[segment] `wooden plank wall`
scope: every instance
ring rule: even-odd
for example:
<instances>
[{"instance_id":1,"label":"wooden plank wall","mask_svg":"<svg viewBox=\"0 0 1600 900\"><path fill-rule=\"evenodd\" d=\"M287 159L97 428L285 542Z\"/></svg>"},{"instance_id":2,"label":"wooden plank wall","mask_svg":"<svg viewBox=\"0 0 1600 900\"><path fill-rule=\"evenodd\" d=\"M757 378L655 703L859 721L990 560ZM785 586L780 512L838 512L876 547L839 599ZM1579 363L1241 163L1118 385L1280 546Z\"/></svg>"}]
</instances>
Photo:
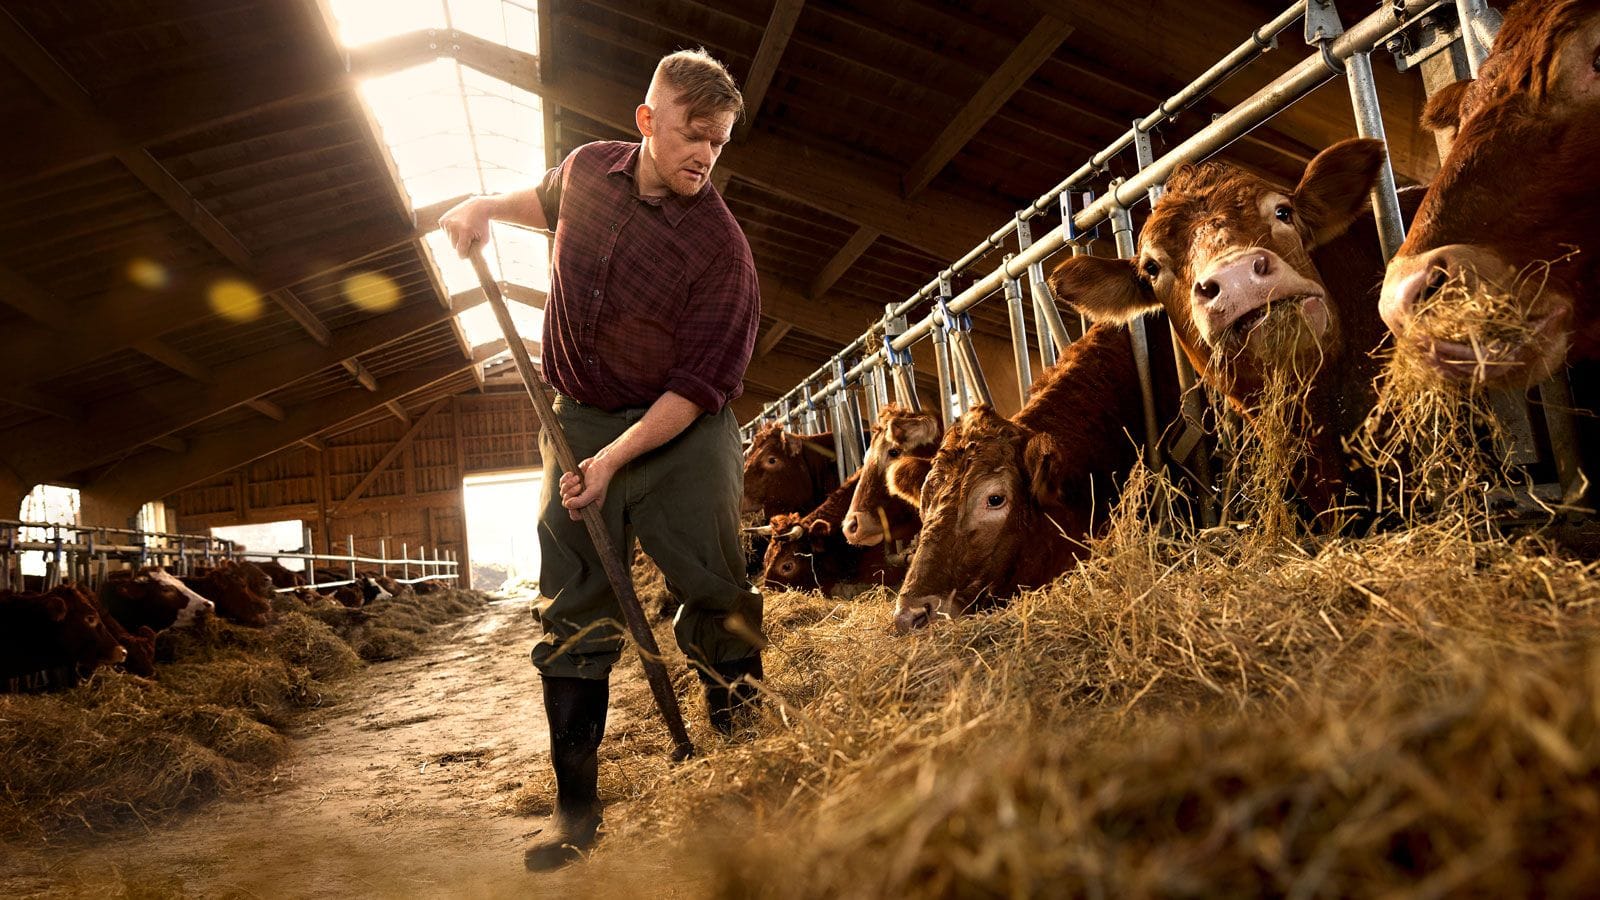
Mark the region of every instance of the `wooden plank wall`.
<instances>
[{"instance_id":1,"label":"wooden plank wall","mask_svg":"<svg viewBox=\"0 0 1600 900\"><path fill-rule=\"evenodd\" d=\"M398 419L390 418L324 439L325 451L302 445L256 461L163 499L176 528L190 534L210 527L301 519L311 526L317 552L344 553L351 534L361 555L376 555L380 538L388 542L391 557L398 557L400 544L454 552L470 572L461 487L465 474L539 467L536 418L525 395L520 393L462 395L450 398L419 430L410 443L354 499L350 494L408 430Z\"/></svg>"}]
</instances>

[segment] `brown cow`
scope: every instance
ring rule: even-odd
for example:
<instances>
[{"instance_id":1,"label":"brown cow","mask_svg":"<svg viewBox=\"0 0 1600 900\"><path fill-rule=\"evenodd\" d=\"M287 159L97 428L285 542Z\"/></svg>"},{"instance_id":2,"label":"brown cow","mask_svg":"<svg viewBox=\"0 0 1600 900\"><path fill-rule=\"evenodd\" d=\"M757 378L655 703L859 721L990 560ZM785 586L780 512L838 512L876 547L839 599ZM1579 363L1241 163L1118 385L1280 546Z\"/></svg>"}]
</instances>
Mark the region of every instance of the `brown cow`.
<instances>
[{"instance_id":1,"label":"brown cow","mask_svg":"<svg viewBox=\"0 0 1600 900\"><path fill-rule=\"evenodd\" d=\"M889 403L880 412L843 525L844 536L852 545L875 546L883 542L887 534L898 550L914 539L922 524L915 505L930 461L938 449L941 429L938 419L930 413L915 411ZM906 483L896 488L890 481L891 466Z\"/></svg>"},{"instance_id":2,"label":"brown cow","mask_svg":"<svg viewBox=\"0 0 1600 900\"><path fill-rule=\"evenodd\" d=\"M225 560L209 570L197 571L197 575L181 578L182 583L191 590L214 602L218 615L241 624L258 627L267 625L271 610L270 599L274 593L271 579L253 563Z\"/></svg>"},{"instance_id":3,"label":"brown cow","mask_svg":"<svg viewBox=\"0 0 1600 900\"><path fill-rule=\"evenodd\" d=\"M745 456L743 497L740 510L743 515L758 515L764 521L779 513L802 513L815 509L839 484L835 455L834 435L830 432L802 435L786 432L780 423L770 423L757 431Z\"/></svg>"},{"instance_id":4,"label":"brown cow","mask_svg":"<svg viewBox=\"0 0 1600 900\"><path fill-rule=\"evenodd\" d=\"M98 602L109 614L125 627L136 631L143 626L157 632L173 627L186 627L195 623L200 616L215 612L215 604L187 587L176 577L158 567L147 567L135 572L129 571L113 572L100 587Z\"/></svg>"},{"instance_id":5,"label":"brown cow","mask_svg":"<svg viewBox=\"0 0 1600 900\"><path fill-rule=\"evenodd\" d=\"M921 496L922 531L895 609L896 627L904 631L1013 595L1018 589L1045 584L1074 565L1093 529L1105 523L1117 498L1120 481L1139 459L1144 419L1140 388L1128 330L1100 323L1067 348L1057 363L1041 375L1026 406L1009 421L981 404L948 429L926 477ZM1175 406L1176 389L1157 388Z\"/></svg>"},{"instance_id":6,"label":"brown cow","mask_svg":"<svg viewBox=\"0 0 1600 900\"><path fill-rule=\"evenodd\" d=\"M1461 81L1438 92L1426 106L1423 123L1438 130L1455 130L1453 143L1384 282L1380 310L1402 348L1428 363L1446 379L1522 386L1541 380L1567 361L1600 360L1600 180L1595 177L1600 150L1600 3L1595 0L1523 0L1510 9L1477 81ZM1470 306L1480 306L1496 326L1481 332Z\"/></svg>"},{"instance_id":7,"label":"brown cow","mask_svg":"<svg viewBox=\"0 0 1600 900\"><path fill-rule=\"evenodd\" d=\"M1295 392L1310 457L1296 479L1302 494L1317 514L1346 504L1345 490L1371 486L1347 484L1348 458L1340 443L1362 423L1374 402L1372 382L1379 366L1370 354L1386 337L1375 304L1385 265L1367 201L1383 160L1383 144L1370 140L1346 140L1314 157L1296 188L1284 191L1229 164L1215 162L1179 167L1142 231L1136 260L1076 256L1059 265L1049 280L1058 297L1096 320L1120 322L1162 308L1174 322L1183 351L1207 382L1245 412L1258 405L1263 384L1276 372L1305 387ZM1403 212L1421 199L1417 191L1402 194Z\"/></svg>"},{"instance_id":8,"label":"brown cow","mask_svg":"<svg viewBox=\"0 0 1600 900\"><path fill-rule=\"evenodd\" d=\"M91 597L71 585L63 585L44 593L0 591L0 691L34 691L69 686L100 665L123 665L129 653L110 631Z\"/></svg>"},{"instance_id":9,"label":"brown cow","mask_svg":"<svg viewBox=\"0 0 1600 900\"><path fill-rule=\"evenodd\" d=\"M905 575L905 555L882 543L870 548L851 546L843 537L841 526L860 477L860 472L838 488L817 508L806 514L782 513L770 519L772 537L764 558L763 581L769 586L782 589L817 590L832 597L843 585L898 585Z\"/></svg>"}]
</instances>

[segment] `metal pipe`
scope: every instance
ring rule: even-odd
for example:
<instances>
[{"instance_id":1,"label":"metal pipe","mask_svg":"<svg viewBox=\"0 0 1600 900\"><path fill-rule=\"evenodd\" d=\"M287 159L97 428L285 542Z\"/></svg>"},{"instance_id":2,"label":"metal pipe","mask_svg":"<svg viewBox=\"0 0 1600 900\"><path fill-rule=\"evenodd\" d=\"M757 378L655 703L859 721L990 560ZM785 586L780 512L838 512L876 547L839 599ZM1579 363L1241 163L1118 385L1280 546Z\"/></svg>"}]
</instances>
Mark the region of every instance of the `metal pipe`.
<instances>
[{"instance_id":1,"label":"metal pipe","mask_svg":"<svg viewBox=\"0 0 1600 900\"><path fill-rule=\"evenodd\" d=\"M1004 289L1011 335L1014 362L1020 401L1026 403L1032 388L1032 379L1028 341L1027 324L1020 281L1014 278L1006 280ZM1041 343L1049 340L1041 334Z\"/></svg>"},{"instance_id":2,"label":"metal pipe","mask_svg":"<svg viewBox=\"0 0 1600 900\"><path fill-rule=\"evenodd\" d=\"M1159 465L1158 444L1159 440L1150 359L1149 341L1144 317L1136 317L1127 324L1141 396L1146 436L1145 444L1147 465L1153 470ZM1131 259L1137 254L1133 235L1131 213L1125 208L1117 208L1112 214L1113 233L1119 257ZM1115 193L1117 183L1113 182L1111 193Z\"/></svg>"},{"instance_id":3,"label":"metal pipe","mask_svg":"<svg viewBox=\"0 0 1600 900\"><path fill-rule=\"evenodd\" d=\"M1471 77L1477 79L1482 64L1490 50L1500 24L1500 14L1488 6L1485 0L1454 0L1461 29L1461 41Z\"/></svg>"},{"instance_id":4,"label":"metal pipe","mask_svg":"<svg viewBox=\"0 0 1600 900\"><path fill-rule=\"evenodd\" d=\"M1384 142L1383 160L1371 195L1383 254L1386 261L1395 255L1403 241L1406 228L1399 203L1395 179L1390 161L1380 103L1373 76L1369 52L1354 52L1346 60L1347 78L1359 136Z\"/></svg>"},{"instance_id":5,"label":"metal pipe","mask_svg":"<svg viewBox=\"0 0 1600 900\"><path fill-rule=\"evenodd\" d=\"M347 536L347 551L350 559L348 569L351 581L356 581L357 575L355 557L356 552L353 533Z\"/></svg>"}]
</instances>

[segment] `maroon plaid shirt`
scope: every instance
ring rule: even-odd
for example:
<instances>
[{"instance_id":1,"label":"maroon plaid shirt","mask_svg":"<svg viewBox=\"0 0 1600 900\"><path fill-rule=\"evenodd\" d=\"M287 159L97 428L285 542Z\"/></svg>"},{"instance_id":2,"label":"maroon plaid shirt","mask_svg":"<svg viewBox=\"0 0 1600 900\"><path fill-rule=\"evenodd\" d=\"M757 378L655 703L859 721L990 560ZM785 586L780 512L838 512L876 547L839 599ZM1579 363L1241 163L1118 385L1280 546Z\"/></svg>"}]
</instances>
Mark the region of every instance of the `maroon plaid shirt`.
<instances>
[{"instance_id":1,"label":"maroon plaid shirt","mask_svg":"<svg viewBox=\"0 0 1600 900\"><path fill-rule=\"evenodd\" d=\"M608 410L648 406L669 390L714 413L740 394L759 325L759 287L748 240L716 190L709 185L693 196L639 197L633 172L641 145L621 142L595 142L578 148L543 178L537 193L555 235L550 289L543 326L542 369L552 387L575 400Z\"/></svg>"}]
</instances>

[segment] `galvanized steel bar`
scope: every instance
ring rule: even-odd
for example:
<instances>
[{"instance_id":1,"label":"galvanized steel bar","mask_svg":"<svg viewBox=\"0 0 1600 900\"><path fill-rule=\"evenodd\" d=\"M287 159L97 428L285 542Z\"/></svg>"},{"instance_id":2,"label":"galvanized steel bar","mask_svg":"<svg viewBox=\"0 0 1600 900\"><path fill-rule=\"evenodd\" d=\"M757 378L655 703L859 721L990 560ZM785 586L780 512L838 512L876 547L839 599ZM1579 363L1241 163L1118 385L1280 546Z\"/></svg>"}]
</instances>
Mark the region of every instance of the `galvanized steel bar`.
<instances>
[{"instance_id":1,"label":"galvanized steel bar","mask_svg":"<svg viewBox=\"0 0 1600 900\"><path fill-rule=\"evenodd\" d=\"M1127 324L1140 389L1146 435L1145 447L1147 464L1153 471L1159 464L1159 435L1150 362L1149 340L1144 318L1136 317ZM1111 220L1118 254L1123 258L1132 258L1137 254L1133 235L1131 215L1127 209L1119 207L1112 212ZM1112 189L1114 195L1116 186L1114 181Z\"/></svg>"},{"instance_id":2,"label":"galvanized steel bar","mask_svg":"<svg viewBox=\"0 0 1600 900\"><path fill-rule=\"evenodd\" d=\"M1004 287L1019 395L1021 402L1026 403L1031 391L1032 382L1026 313L1022 293L1022 287L1019 278L1006 279ZM1049 338L1041 334L1041 342L1048 342Z\"/></svg>"},{"instance_id":3,"label":"galvanized steel bar","mask_svg":"<svg viewBox=\"0 0 1600 900\"><path fill-rule=\"evenodd\" d=\"M1372 200L1382 249L1386 262L1396 254L1404 238L1406 228L1399 203L1395 179L1390 161L1380 103L1373 76L1369 52L1355 52L1346 59L1347 77L1359 137L1384 141L1384 153L1378 180L1372 192Z\"/></svg>"}]
</instances>

